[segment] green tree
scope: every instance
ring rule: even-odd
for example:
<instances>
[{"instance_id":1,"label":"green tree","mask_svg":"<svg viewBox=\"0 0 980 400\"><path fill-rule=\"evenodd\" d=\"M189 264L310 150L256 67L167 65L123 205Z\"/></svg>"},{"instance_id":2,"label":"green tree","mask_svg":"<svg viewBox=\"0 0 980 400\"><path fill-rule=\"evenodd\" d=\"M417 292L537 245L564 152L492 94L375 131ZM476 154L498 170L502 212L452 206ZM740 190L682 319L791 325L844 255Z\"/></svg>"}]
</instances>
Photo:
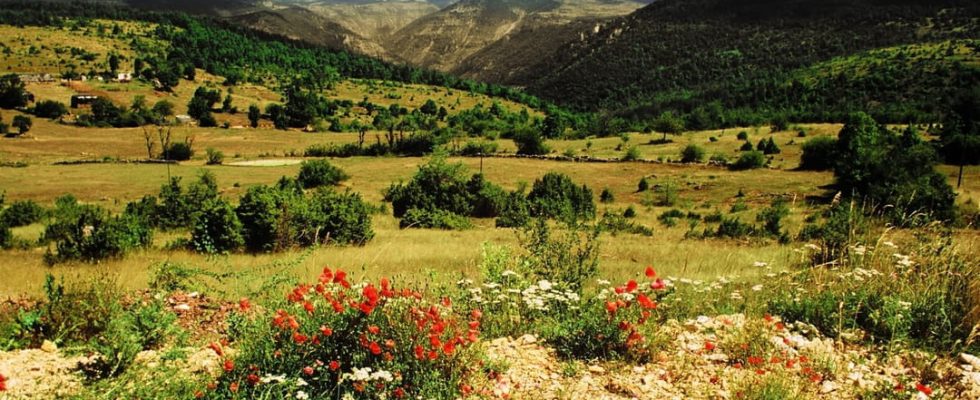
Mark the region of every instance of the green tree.
<instances>
[{"instance_id":1,"label":"green tree","mask_svg":"<svg viewBox=\"0 0 980 400\"><path fill-rule=\"evenodd\" d=\"M16 115L12 120L12 126L18 130L18 134L22 135L26 133L31 129L32 125L32 121L30 117L23 115Z\"/></svg>"},{"instance_id":2,"label":"green tree","mask_svg":"<svg viewBox=\"0 0 980 400\"><path fill-rule=\"evenodd\" d=\"M683 120L677 117L671 112L668 111L661 114L654 122L653 126L655 130L663 134L662 142L667 142L667 134L676 135L683 132L684 126Z\"/></svg>"},{"instance_id":3,"label":"green tree","mask_svg":"<svg viewBox=\"0 0 980 400\"><path fill-rule=\"evenodd\" d=\"M980 165L980 88L976 88L960 95L944 118L943 123L943 128L941 132L940 150L947 163L959 166L959 171L957 183L957 187L961 187L964 169L966 165Z\"/></svg>"},{"instance_id":4,"label":"green tree","mask_svg":"<svg viewBox=\"0 0 980 400\"><path fill-rule=\"evenodd\" d=\"M194 206L199 209L194 215L192 226L192 236L191 243L198 252L213 254L232 252L243 246L244 242L241 232L243 227L231 205L220 197L216 197Z\"/></svg>"},{"instance_id":5,"label":"green tree","mask_svg":"<svg viewBox=\"0 0 980 400\"><path fill-rule=\"evenodd\" d=\"M250 122L250 126L253 128L257 128L261 117L261 112L257 104L250 104L248 111L248 118Z\"/></svg>"},{"instance_id":6,"label":"green tree","mask_svg":"<svg viewBox=\"0 0 980 400\"><path fill-rule=\"evenodd\" d=\"M27 106L27 94L24 83L20 79L18 75L14 74L8 74L0 77L0 108L10 109Z\"/></svg>"}]
</instances>

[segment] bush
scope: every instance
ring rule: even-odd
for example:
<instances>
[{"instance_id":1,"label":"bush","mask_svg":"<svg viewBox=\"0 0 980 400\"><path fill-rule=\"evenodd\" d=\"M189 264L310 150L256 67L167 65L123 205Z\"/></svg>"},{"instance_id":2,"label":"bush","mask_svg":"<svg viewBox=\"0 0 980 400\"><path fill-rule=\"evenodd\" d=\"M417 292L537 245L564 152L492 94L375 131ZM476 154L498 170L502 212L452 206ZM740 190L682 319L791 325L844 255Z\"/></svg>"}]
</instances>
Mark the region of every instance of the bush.
<instances>
[{"instance_id":1,"label":"bush","mask_svg":"<svg viewBox=\"0 0 980 400\"><path fill-rule=\"evenodd\" d=\"M836 154L837 140L831 137L816 137L804 143L801 147L802 151L800 169L805 170L812 170L816 171L831 170L836 160Z\"/></svg>"},{"instance_id":2,"label":"bush","mask_svg":"<svg viewBox=\"0 0 980 400\"><path fill-rule=\"evenodd\" d=\"M224 158L225 158L224 153L219 150L212 148L206 148L206 165L219 165L223 164Z\"/></svg>"},{"instance_id":3,"label":"bush","mask_svg":"<svg viewBox=\"0 0 980 400\"><path fill-rule=\"evenodd\" d=\"M55 243L56 253L49 249L44 258L50 264L73 260L94 262L110 258L122 257L128 251L139 248L149 246L152 240L152 229L136 217L125 215L118 217L111 217L107 211L99 207L88 205L77 205L74 210L60 214L52 224L45 228L45 238Z\"/></svg>"},{"instance_id":4,"label":"bush","mask_svg":"<svg viewBox=\"0 0 980 400\"><path fill-rule=\"evenodd\" d=\"M646 177L643 177L639 182L637 192L644 192L648 190L649 188L649 183Z\"/></svg>"},{"instance_id":5,"label":"bush","mask_svg":"<svg viewBox=\"0 0 980 400\"><path fill-rule=\"evenodd\" d=\"M653 235L653 230L645 226L636 223L632 221L627 217L623 215L619 215L611 213L605 213L600 221L600 225L603 231L609 232L615 236L617 233L624 233L635 234L649 237Z\"/></svg>"},{"instance_id":6,"label":"bush","mask_svg":"<svg viewBox=\"0 0 980 400\"><path fill-rule=\"evenodd\" d=\"M600 195L600 202L603 203L611 203L615 201L615 198L613 194L610 190L609 188L604 188Z\"/></svg>"},{"instance_id":7,"label":"bush","mask_svg":"<svg viewBox=\"0 0 980 400\"><path fill-rule=\"evenodd\" d=\"M766 155L778 154L782 151L775 142L771 136L770 138L761 140L760 141L757 146L757 150L762 152Z\"/></svg>"},{"instance_id":8,"label":"bush","mask_svg":"<svg viewBox=\"0 0 980 400\"><path fill-rule=\"evenodd\" d=\"M284 301L269 307L260 315L249 313L235 317L230 330L239 352L234 358L228 357L222 374L207 396L211 398L277 398L296 397L297 390L317 394L327 393L342 397L387 398L460 398L463 378L474 372L479 361L475 344L479 340L482 311L467 309L457 311L447 300L441 304L425 301L421 294L411 290L395 288L388 279L351 285L344 271L325 269L317 281L297 286L289 292ZM258 374L281 375L285 377L281 383L251 385L246 383L259 378ZM299 378L307 383L301 387L295 384Z\"/></svg>"},{"instance_id":9,"label":"bush","mask_svg":"<svg viewBox=\"0 0 980 400\"><path fill-rule=\"evenodd\" d=\"M314 193L308 200L308 213L296 222L295 229L300 232L300 244L308 246L313 245L330 243L342 245L364 245L374 237L374 232L371 226L371 219L372 207L365 202L359 194L348 190L343 193L339 193L329 189L321 188Z\"/></svg>"},{"instance_id":10,"label":"bush","mask_svg":"<svg viewBox=\"0 0 980 400\"><path fill-rule=\"evenodd\" d=\"M748 139L748 132L744 131L740 131L737 135L737 139L743 141L747 141Z\"/></svg>"},{"instance_id":11,"label":"bush","mask_svg":"<svg viewBox=\"0 0 980 400\"><path fill-rule=\"evenodd\" d=\"M9 227L18 227L30 225L39 222L45 217L46 213L45 209L35 202L30 200L12 202L9 207L0 212L0 224Z\"/></svg>"},{"instance_id":12,"label":"bush","mask_svg":"<svg viewBox=\"0 0 980 400\"><path fill-rule=\"evenodd\" d=\"M601 227L597 226L591 227L579 224L559 224L556 230L550 227L545 219L539 218L533 220L519 232L519 240L527 255L521 261L530 278L537 280L546 280L560 285L573 291L578 292L597 274Z\"/></svg>"},{"instance_id":13,"label":"bush","mask_svg":"<svg viewBox=\"0 0 980 400\"><path fill-rule=\"evenodd\" d=\"M757 221L762 222L764 231L771 236L780 238L784 240L788 240L788 236L783 232L781 223L782 219L789 215L790 211L785 200L781 198L777 198L772 202L771 206L761 211L757 216Z\"/></svg>"},{"instance_id":14,"label":"bush","mask_svg":"<svg viewBox=\"0 0 980 400\"><path fill-rule=\"evenodd\" d=\"M517 131L513 134L513 139L517 147L517 154L522 155L544 155L550 153L550 150L546 144L544 138L538 130L530 128L525 128Z\"/></svg>"},{"instance_id":15,"label":"bush","mask_svg":"<svg viewBox=\"0 0 980 400\"><path fill-rule=\"evenodd\" d=\"M305 205L302 196L290 191L266 186L253 186L241 197L236 213L242 225L242 236L245 247L252 252L264 252L282 250L286 249L294 245L293 224L290 223L288 210L294 213L301 211Z\"/></svg>"},{"instance_id":16,"label":"bush","mask_svg":"<svg viewBox=\"0 0 980 400\"><path fill-rule=\"evenodd\" d=\"M395 216L401 218L411 209L426 211L440 211L466 217L492 218L498 216L505 206L506 194L500 187L488 181L479 173L467 179L463 165L458 163L448 164L442 156L437 156L425 165L420 166L418 171L407 184L395 184L389 187L385 194L385 201L391 201Z\"/></svg>"},{"instance_id":17,"label":"bush","mask_svg":"<svg viewBox=\"0 0 980 400\"><path fill-rule=\"evenodd\" d=\"M33 109L33 114L39 118L57 119L69 113L65 104L56 101L48 100L43 100L36 103Z\"/></svg>"},{"instance_id":18,"label":"bush","mask_svg":"<svg viewBox=\"0 0 980 400\"><path fill-rule=\"evenodd\" d=\"M630 205L623 213L623 217L628 218L634 218L638 215L633 205Z\"/></svg>"},{"instance_id":19,"label":"bush","mask_svg":"<svg viewBox=\"0 0 980 400\"><path fill-rule=\"evenodd\" d=\"M742 152L750 152L754 150L753 146L750 142L746 141L741 146L739 150Z\"/></svg>"},{"instance_id":20,"label":"bush","mask_svg":"<svg viewBox=\"0 0 980 400\"><path fill-rule=\"evenodd\" d=\"M730 169L738 171L741 170L745 170L756 169L764 167L767 161L762 152L756 151L749 151L741 155L737 161L730 166Z\"/></svg>"},{"instance_id":21,"label":"bush","mask_svg":"<svg viewBox=\"0 0 980 400\"><path fill-rule=\"evenodd\" d=\"M582 219L589 220L595 217L596 208L591 189L584 185L578 187L567 175L556 173L548 173L533 183L528 199L531 205L532 215L552 218L573 219Z\"/></svg>"},{"instance_id":22,"label":"bush","mask_svg":"<svg viewBox=\"0 0 980 400\"><path fill-rule=\"evenodd\" d=\"M459 230L472 228L472 225L467 217L440 210L428 210L410 209L399 222L399 227L403 229L408 228L423 228L453 230Z\"/></svg>"},{"instance_id":23,"label":"bush","mask_svg":"<svg viewBox=\"0 0 980 400\"><path fill-rule=\"evenodd\" d=\"M308 189L323 186L334 186L350 177L340 168L334 166L324 159L317 159L303 162L296 180L305 188Z\"/></svg>"},{"instance_id":24,"label":"bush","mask_svg":"<svg viewBox=\"0 0 980 400\"><path fill-rule=\"evenodd\" d=\"M626 152L623 156L621 160L624 161L636 161L641 159L641 155L638 146L630 146Z\"/></svg>"},{"instance_id":25,"label":"bush","mask_svg":"<svg viewBox=\"0 0 980 400\"><path fill-rule=\"evenodd\" d=\"M495 222L496 227L501 228L512 228L523 227L527 225L531 218L531 214L530 205L526 197L522 191L515 191L508 194L505 200L500 214Z\"/></svg>"},{"instance_id":26,"label":"bush","mask_svg":"<svg viewBox=\"0 0 980 400\"><path fill-rule=\"evenodd\" d=\"M8 249L12 247L14 242L14 238L12 233L8 226L0 222L0 249Z\"/></svg>"},{"instance_id":27,"label":"bush","mask_svg":"<svg viewBox=\"0 0 980 400\"><path fill-rule=\"evenodd\" d=\"M703 148L694 144L690 144L684 148L681 153L681 162L686 163L700 163L704 161L705 156L705 152Z\"/></svg>"},{"instance_id":28,"label":"bush","mask_svg":"<svg viewBox=\"0 0 980 400\"><path fill-rule=\"evenodd\" d=\"M241 233L242 225L230 204L219 198L214 198L195 206L199 209L193 216L191 235L191 244L196 251L211 254L215 254L232 252L240 248L244 243Z\"/></svg>"},{"instance_id":29,"label":"bush","mask_svg":"<svg viewBox=\"0 0 980 400\"><path fill-rule=\"evenodd\" d=\"M17 135L22 135L26 133L32 128L33 122L30 117L23 115L16 115L12 120L11 127L17 129Z\"/></svg>"},{"instance_id":30,"label":"bush","mask_svg":"<svg viewBox=\"0 0 980 400\"><path fill-rule=\"evenodd\" d=\"M460 149L459 154L463 156L473 156L490 155L496 153L498 149L497 143L492 141L469 141L464 144L464 146Z\"/></svg>"},{"instance_id":31,"label":"bush","mask_svg":"<svg viewBox=\"0 0 980 400\"><path fill-rule=\"evenodd\" d=\"M191 141L185 141L173 143L167 148L166 148L163 155L165 160L178 161L185 161L189 160L193 157L194 153Z\"/></svg>"},{"instance_id":32,"label":"bush","mask_svg":"<svg viewBox=\"0 0 980 400\"><path fill-rule=\"evenodd\" d=\"M728 218L723 218L715 234L718 237L725 237L735 239L745 238L754 234L754 227L746 223L744 223L737 217L732 217Z\"/></svg>"}]
</instances>

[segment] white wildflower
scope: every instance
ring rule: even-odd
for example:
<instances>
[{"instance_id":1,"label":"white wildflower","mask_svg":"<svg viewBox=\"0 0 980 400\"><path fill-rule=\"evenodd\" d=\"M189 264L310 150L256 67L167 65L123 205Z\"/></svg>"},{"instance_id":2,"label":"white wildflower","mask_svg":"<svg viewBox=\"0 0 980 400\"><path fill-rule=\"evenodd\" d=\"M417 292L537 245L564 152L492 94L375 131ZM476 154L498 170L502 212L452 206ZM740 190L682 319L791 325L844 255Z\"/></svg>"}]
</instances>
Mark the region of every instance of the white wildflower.
<instances>
[{"instance_id":1,"label":"white wildflower","mask_svg":"<svg viewBox=\"0 0 980 400\"><path fill-rule=\"evenodd\" d=\"M760 261L756 261L753 263L753 267L760 268L767 267L768 265L768 263Z\"/></svg>"},{"instance_id":2,"label":"white wildflower","mask_svg":"<svg viewBox=\"0 0 980 400\"><path fill-rule=\"evenodd\" d=\"M519 274L514 271L508 269L508 270L503 271L501 274L502 277L517 276Z\"/></svg>"},{"instance_id":3,"label":"white wildflower","mask_svg":"<svg viewBox=\"0 0 980 400\"><path fill-rule=\"evenodd\" d=\"M751 290L756 291L761 291L763 289L763 285L761 284L759 284L752 287Z\"/></svg>"},{"instance_id":4,"label":"white wildflower","mask_svg":"<svg viewBox=\"0 0 980 400\"><path fill-rule=\"evenodd\" d=\"M301 400L305 400L309 399L309 395L305 392L303 391L299 391L295 394L295 398Z\"/></svg>"},{"instance_id":5,"label":"white wildflower","mask_svg":"<svg viewBox=\"0 0 980 400\"><path fill-rule=\"evenodd\" d=\"M550 290L552 287L552 283L546 280L541 280L538 282L538 286L543 290Z\"/></svg>"}]
</instances>

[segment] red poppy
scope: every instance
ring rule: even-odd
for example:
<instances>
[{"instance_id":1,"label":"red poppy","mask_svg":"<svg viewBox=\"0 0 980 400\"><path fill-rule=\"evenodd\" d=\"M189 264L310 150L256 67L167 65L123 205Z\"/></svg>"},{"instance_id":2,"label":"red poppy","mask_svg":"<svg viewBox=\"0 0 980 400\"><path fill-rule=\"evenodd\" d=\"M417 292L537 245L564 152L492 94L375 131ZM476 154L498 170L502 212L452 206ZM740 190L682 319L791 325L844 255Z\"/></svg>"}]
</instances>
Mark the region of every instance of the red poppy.
<instances>
[{"instance_id":1,"label":"red poppy","mask_svg":"<svg viewBox=\"0 0 980 400\"><path fill-rule=\"evenodd\" d=\"M627 321L624 320L620 322L618 326L620 330L626 331L630 329L631 328L631 324Z\"/></svg>"},{"instance_id":2,"label":"red poppy","mask_svg":"<svg viewBox=\"0 0 980 400\"><path fill-rule=\"evenodd\" d=\"M308 341L309 338L305 335L298 332L297 332L293 334L293 339L296 344L302 344Z\"/></svg>"},{"instance_id":3,"label":"red poppy","mask_svg":"<svg viewBox=\"0 0 980 400\"><path fill-rule=\"evenodd\" d=\"M340 364L339 361L335 360L329 363L329 367L331 371L335 371L339 369L340 368Z\"/></svg>"},{"instance_id":4,"label":"red poppy","mask_svg":"<svg viewBox=\"0 0 980 400\"><path fill-rule=\"evenodd\" d=\"M477 321L470 321L468 324L469 328L474 330L479 328L480 323Z\"/></svg>"},{"instance_id":5,"label":"red poppy","mask_svg":"<svg viewBox=\"0 0 980 400\"><path fill-rule=\"evenodd\" d=\"M747 360L750 365L759 365L763 363L764 363L764 361L761 357L753 356L749 356Z\"/></svg>"},{"instance_id":6,"label":"red poppy","mask_svg":"<svg viewBox=\"0 0 980 400\"><path fill-rule=\"evenodd\" d=\"M430 345L435 348L441 346L441 341L438 336L433 335L429 337L430 341Z\"/></svg>"},{"instance_id":7,"label":"red poppy","mask_svg":"<svg viewBox=\"0 0 980 400\"><path fill-rule=\"evenodd\" d=\"M657 308L657 303L653 301L646 295L641 293L637 297L637 302L642 308L647 309L653 309Z\"/></svg>"},{"instance_id":8,"label":"red poppy","mask_svg":"<svg viewBox=\"0 0 980 400\"><path fill-rule=\"evenodd\" d=\"M764 315L764 320L768 322L772 322L773 321L773 317L769 314L768 313Z\"/></svg>"},{"instance_id":9,"label":"red poppy","mask_svg":"<svg viewBox=\"0 0 980 400\"><path fill-rule=\"evenodd\" d=\"M387 339L385 342L385 346L390 349L392 349L394 348L396 344L394 340L390 339Z\"/></svg>"},{"instance_id":10,"label":"red poppy","mask_svg":"<svg viewBox=\"0 0 980 400\"><path fill-rule=\"evenodd\" d=\"M922 393L927 396L932 396L930 395L934 392L933 391L930 387L925 385L920 382L921 383L916 383L916 390Z\"/></svg>"},{"instance_id":11,"label":"red poppy","mask_svg":"<svg viewBox=\"0 0 980 400\"><path fill-rule=\"evenodd\" d=\"M378 326L374 325L369 325L367 329L369 333L373 334L377 334L380 332L380 328Z\"/></svg>"},{"instance_id":12,"label":"red poppy","mask_svg":"<svg viewBox=\"0 0 980 400\"><path fill-rule=\"evenodd\" d=\"M757 369L756 368L755 373L759 375L763 375L767 372L765 370L761 369Z\"/></svg>"},{"instance_id":13,"label":"red poppy","mask_svg":"<svg viewBox=\"0 0 980 400\"><path fill-rule=\"evenodd\" d=\"M328 337L332 335L333 334L333 330L330 328L325 326L321 326L320 329L321 334L326 337Z\"/></svg>"},{"instance_id":14,"label":"red poppy","mask_svg":"<svg viewBox=\"0 0 980 400\"><path fill-rule=\"evenodd\" d=\"M331 300L331 305L334 311L338 313L342 313L345 309L343 304L340 302L336 300Z\"/></svg>"},{"instance_id":15,"label":"red poppy","mask_svg":"<svg viewBox=\"0 0 980 400\"><path fill-rule=\"evenodd\" d=\"M364 302L358 305L358 309L363 313L367 315L370 315L373 311L375 307L375 305L368 302Z\"/></svg>"},{"instance_id":16,"label":"red poppy","mask_svg":"<svg viewBox=\"0 0 980 400\"><path fill-rule=\"evenodd\" d=\"M616 302L608 301L610 302L606 302L606 306L605 304L606 309L610 314L614 314L616 311L618 307Z\"/></svg>"},{"instance_id":17,"label":"red poppy","mask_svg":"<svg viewBox=\"0 0 980 400\"><path fill-rule=\"evenodd\" d=\"M308 376L312 376L314 373L315 372L313 368L309 366L307 366L302 369L303 374L307 375Z\"/></svg>"},{"instance_id":18,"label":"red poppy","mask_svg":"<svg viewBox=\"0 0 980 400\"><path fill-rule=\"evenodd\" d=\"M474 330L470 330L468 333L467 340L473 343L477 342L479 340L478 337L478 333Z\"/></svg>"},{"instance_id":19,"label":"red poppy","mask_svg":"<svg viewBox=\"0 0 980 400\"><path fill-rule=\"evenodd\" d=\"M711 352L712 351L716 348L715 344L709 341L705 341L704 346L705 351Z\"/></svg>"},{"instance_id":20,"label":"red poppy","mask_svg":"<svg viewBox=\"0 0 980 400\"><path fill-rule=\"evenodd\" d=\"M308 301L305 301L303 305L304 310L309 314L313 314L314 312L314 307L312 303Z\"/></svg>"},{"instance_id":21,"label":"red poppy","mask_svg":"<svg viewBox=\"0 0 980 400\"><path fill-rule=\"evenodd\" d=\"M379 299L379 295L378 291L373 284L369 284L362 289L362 295L372 304L376 304Z\"/></svg>"},{"instance_id":22,"label":"red poppy","mask_svg":"<svg viewBox=\"0 0 980 400\"><path fill-rule=\"evenodd\" d=\"M478 320L482 318L482 312L480 311L481 310L475 309L471 311L471 319L476 320Z\"/></svg>"},{"instance_id":23,"label":"red poppy","mask_svg":"<svg viewBox=\"0 0 980 400\"><path fill-rule=\"evenodd\" d=\"M232 382L229 386L229 390L234 393L237 393L239 389L239 385L238 382Z\"/></svg>"},{"instance_id":24,"label":"red poppy","mask_svg":"<svg viewBox=\"0 0 980 400\"><path fill-rule=\"evenodd\" d=\"M248 375L246 379L249 384L255 386L253 385L257 385L260 381L260 380L259 376L253 373Z\"/></svg>"},{"instance_id":25,"label":"red poppy","mask_svg":"<svg viewBox=\"0 0 980 400\"><path fill-rule=\"evenodd\" d=\"M442 305L447 308L451 307L452 304L450 299L447 297L443 297L442 300Z\"/></svg>"},{"instance_id":26,"label":"red poppy","mask_svg":"<svg viewBox=\"0 0 980 400\"><path fill-rule=\"evenodd\" d=\"M813 373L815 374L811 374L809 378L813 383L818 383L822 381L823 379L821 375L819 374Z\"/></svg>"},{"instance_id":27,"label":"red poppy","mask_svg":"<svg viewBox=\"0 0 980 400\"><path fill-rule=\"evenodd\" d=\"M733 364L733 368L737 369L741 369L743 367L741 362L735 362L737 363Z\"/></svg>"},{"instance_id":28,"label":"red poppy","mask_svg":"<svg viewBox=\"0 0 980 400\"><path fill-rule=\"evenodd\" d=\"M324 268L321 274L318 279L321 283L326 284L331 282L333 278L333 274L329 268L330 267L324 267Z\"/></svg>"},{"instance_id":29,"label":"red poppy","mask_svg":"<svg viewBox=\"0 0 980 400\"><path fill-rule=\"evenodd\" d=\"M653 290L661 290L665 288L666 286L663 280L659 278L658 278L653 282L651 282L650 287Z\"/></svg>"},{"instance_id":30,"label":"red poppy","mask_svg":"<svg viewBox=\"0 0 980 400\"><path fill-rule=\"evenodd\" d=\"M374 355L380 355L382 351L381 347L380 346L377 342L372 341L369 346L370 352Z\"/></svg>"},{"instance_id":31,"label":"red poppy","mask_svg":"<svg viewBox=\"0 0 980 400\"><path fill-rule=\"evenodd\" d=\"M472 388L471 386L467 384L463 384L461 387L461 392L462 392L464 396L468 395L472 392Z\"/></svg>"},{"instance_id":32,"label":"red poppy","mask_svg":"<svg viewBox=\"0 0 980 400\"><path fill-rule=\"evenodd\" d=\"M243 312L245 312L249 310L251 306L250 302L248 298L241 298L239 301L239 309Z\"/></svg>"},{"instance_id":33,"label":"red poppy","mask_svg":"<svg viewBox=\"0 0 980 400\"><path fill-rule=\"evenodd\" d=\"M224 354L220 344L216 342L213 342L209 344L210 349L214 351L219 357L222 357Z\"/></svg>"},{"instance_id":34,"label":"red poppy","mask_svg":"<svg viewBox=\"0 0 980 400\"><path fill-rule=\"evenodd\" d=\"M901 392L905 391L905 388L903 384L899 382L894 388L895 391L897 392Z\"/></svg>"},{"instance_id":35,"label":"red poppy","mask_svg":"<svg viewBox=\"0 0 980 400\"><path fill-rule=\"evenodd\" d=\"M626 288L627 292L633 292L638 288L638 284L635 280L631 280L627 282Z\"/></svg>"},{"instance_id":36,"label":"red poppy","mask_svg":"<svg viewBox=\"0 0 980 400\"><path fill-rule=\"evenodd\" d=\"M425 353L424 348L420 345L416 345L414 349L415 357L420 360L421 360L425 358Z\"/></svg>"},{"instance_id":37,"label":"red poppy","mask_svg":"<svg viewBox=\"0 0 980 400\"><path fill-rule=\"evenodd\" d=\"M4 375L0 374L0 391L5 391L7 390L6 383L6 378Z\"/></svg>"},{"instance_id":38,"label":"red poppy","mask_svg":"<svg viewBox=\"0 0 980 400\"><path fill-rule=\"evenodd\" d=\"M447 341L443 347L443 351L448 357L448 355L452 355L455 350L455 342L451 341Z\"/></svg>"},{"instance_id":39,"label":"red poppy","mask_svg":"<svg viewBox=\"0 0 980 400\"><path fill-rule=\"evenodd\" d=\"M434 360L438 358L438 352L434 350L430 350L428 354L428 357L430 360Z\"/></svg>"},{"instance_id":40,"label":"red poppy","mask_svg":"<svg viewBox=\"0 0 980 400\"><path fill-rule=\"evenodd\" d=\"M654 278L656 275L656 273L652 266L647 266L645 272L645 276L648 278Z\"/></svg>"},{"instance_id":41,"label":"red poppy","mask_svg":"<svg viewBox=\"0 0 980 400\"><path fill-rule=\"evenodd\" d=\"M204 397L204 393L201 391L199 390L194 393L194 397L199 399ZM5 390L5 387L1 390L0 391Z\"/></svg>"},{"instance_id":42,"label":"red poppy","mask_svg":"<svg viewBox=\"0 0 980 400\"><path fill-rule=\"evenodd\" d=\"M226 359L223 365L223 368L225 372L230 372L234 370L234 364L233 360L229 359Z\"/></svg>"},{"instance_id":43,"label":"red poppy","mask_svg":"<svg viewBox=\"0 0 980 400\"><path fill-rule=\"evenodd\" d=\"M434 324L433 325L431 329L432 333L438 334L442 334L445 330L446 325L444 321L439 321Z\"/></svg>"},{"instance_id":44,"label":"red poppy","mask_svg":"<svg viewBox=\"0 0 980 400\"><path fill-rule=\"evenodd\" d=\"M401 387L397 388L393 391L393 396L396 398L402 398L405 396L405 392Z\"/></svg>"},{"instance_id":45,"label":"red poppy","mask_svg":"<svg viewBox=\"0 0 980 400\"><path fill-rule=\"evenodd\" d=\"M775 329L781 331L785 328L783 323L781 322L777 322L775 325Z\"/></svg>"}]
</instances>

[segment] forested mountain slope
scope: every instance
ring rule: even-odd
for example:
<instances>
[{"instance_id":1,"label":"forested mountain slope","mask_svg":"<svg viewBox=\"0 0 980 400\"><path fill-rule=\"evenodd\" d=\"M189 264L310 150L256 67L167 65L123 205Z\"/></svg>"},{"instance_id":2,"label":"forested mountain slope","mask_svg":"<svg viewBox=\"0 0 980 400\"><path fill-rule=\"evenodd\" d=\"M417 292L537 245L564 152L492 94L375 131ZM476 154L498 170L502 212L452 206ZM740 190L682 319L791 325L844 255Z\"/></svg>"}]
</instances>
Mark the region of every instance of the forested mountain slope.
<instances>
[{"instance_id":1,"label":"forested mountain slope","mask_svg":"<svg viewBox=\"0 0 980 400\"><path fill-rule=\"evenodd\" d=\"M977 2L949 0L937 1L892 0L830 1L799 0L789 1L754 0L661 0L606 26L583 41L571 43L536 68L541 78L529 86L530 92L581 110L607 109L623 115L647 118L666 110L678 111L705 126L731 124L735 120L753 120L779 114L805 120L834 120L853 110L866 110L879 117L894 120L934 119L937 102L949 97L955 89L978 82L977 41L980 36L977 19L980 14ZM930 51L915 56L901 51L885 59L871 50L926 43ZM829 71L820 67L841 56L860 61L864 54L873 58L849 65L863 64L861 71L842 68Z\"/></svg>"}]
</instances>

